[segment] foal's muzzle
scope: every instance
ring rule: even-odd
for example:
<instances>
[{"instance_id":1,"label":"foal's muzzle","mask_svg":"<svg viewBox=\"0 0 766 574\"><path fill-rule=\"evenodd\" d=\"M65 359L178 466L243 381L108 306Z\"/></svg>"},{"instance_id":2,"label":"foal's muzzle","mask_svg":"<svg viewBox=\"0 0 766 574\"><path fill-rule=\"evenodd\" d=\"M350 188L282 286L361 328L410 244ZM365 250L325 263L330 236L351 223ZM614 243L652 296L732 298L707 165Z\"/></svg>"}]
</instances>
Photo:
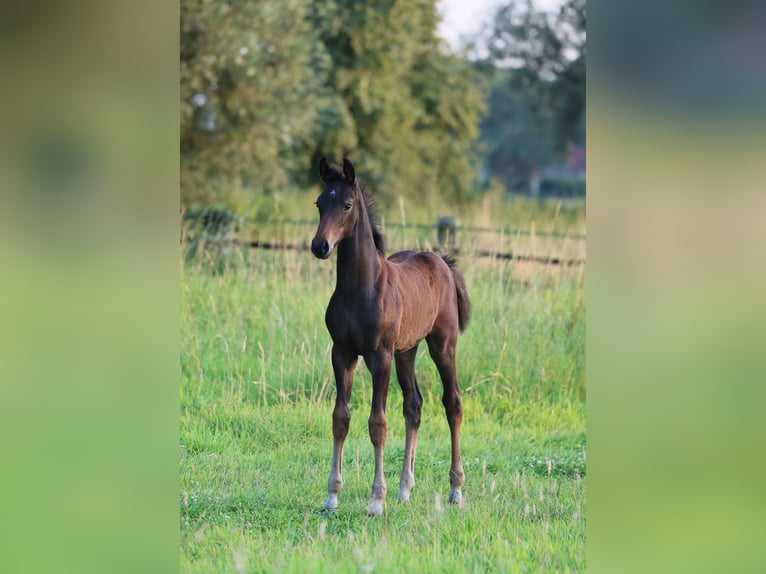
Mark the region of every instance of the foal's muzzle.
<instances>
[{"instance_id":1,"label":"foal's muzzle","mask_svg":"<svg viewBox=\"0 0 766 574\"><path fill-rule=\"evenodd\" d=\"M317 237L315 237L312 242L311 246L311 250L314 255L318 258L323 259L327 259L330 255L332 251L332 248L326 239Z\"/></svg>"}]
</instances>

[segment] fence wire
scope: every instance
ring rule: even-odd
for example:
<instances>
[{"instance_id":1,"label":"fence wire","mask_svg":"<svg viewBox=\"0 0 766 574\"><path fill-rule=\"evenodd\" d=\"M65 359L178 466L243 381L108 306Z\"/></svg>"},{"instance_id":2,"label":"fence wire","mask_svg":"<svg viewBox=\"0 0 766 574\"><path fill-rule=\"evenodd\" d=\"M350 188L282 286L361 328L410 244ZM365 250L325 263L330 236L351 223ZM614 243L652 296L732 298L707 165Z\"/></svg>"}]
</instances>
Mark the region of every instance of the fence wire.
<instances>
[{"instance_id":1,"label":"fence wire","mask_svg":"<svg viewBox=\"0 0 766 574\"><path fill-rule=\"evenodd\" d=\"M547 265L575 266L585 264L585 234L553 230L541 230L506 227L489 227L457 225L452 217L443 217L435 224L387 224L384 228L393 250L415 248L449 254L537 263ZM185 242L194 242L202 238L233 246L269 250L288 250L305 251L310 249L310 235L318 223L314 220L292 220L251 217L236 218L227 213L206 212L201 215L185 218L188 224ZM290 233L285 230L290 227L307 229L308 233ZM489 235L494 236L494 240L485 238Z\"/></svg>"}]
</instances>

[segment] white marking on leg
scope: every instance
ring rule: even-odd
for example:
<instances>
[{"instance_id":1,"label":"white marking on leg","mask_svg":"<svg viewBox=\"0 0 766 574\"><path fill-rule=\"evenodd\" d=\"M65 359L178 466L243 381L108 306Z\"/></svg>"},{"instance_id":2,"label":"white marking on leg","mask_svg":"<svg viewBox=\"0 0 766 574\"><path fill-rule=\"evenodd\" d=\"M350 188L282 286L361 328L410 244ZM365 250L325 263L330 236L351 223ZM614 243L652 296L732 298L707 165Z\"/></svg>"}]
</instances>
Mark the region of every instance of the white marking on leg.
<instances>
[{"instance_id":1,"label":"white marking on leg","mask_svg":"<svg viewBox=\"0 0 766 574\"><path fill-rule=\"evenodd\" d=\"M334 441L333 454L330 473L328 481L328 497L324 507L325 510L332 510L338 508L338 496L343 485L341 471L341 467L343 444L339 441Z\"/></svg>"},{"instance_id":2,"label":"white marking on leg","mask_svg":"<svg viewBox=\"0 0 766 574\"><path fill-rule=\"evenodd\" d=\"M375 458L375 468L371 499L368 508L368 514L371 516L377 516L382 515L387 489L383 471L383 445L374 446Z\"/></svg>"},{"instance_id":3,"label":"white marking on leg","mask_svg":"<svg viewBox=\"0 0 766 574\"><path fill-rule=\"evenodd\" d=\"M414 465L417 436L417 430L413 428L409 428L406 432L405 449L403 465L400 481L398 499L404 502L409 501L410 494L415 485L414 469Z\"/></svg>"},{"instance_id":4,"label":"white marking on leg","mask_svg":"<svg viewBox=\"0 0 766 574\"><path fill-rule=\"evenodd\" d=\"M459 454L453 460L453 464L450 470L450 480L451 488L449 498L449 503L460 504L462 496L461 490L464 480L464 473Z\"/></svg>"}]
</instances>

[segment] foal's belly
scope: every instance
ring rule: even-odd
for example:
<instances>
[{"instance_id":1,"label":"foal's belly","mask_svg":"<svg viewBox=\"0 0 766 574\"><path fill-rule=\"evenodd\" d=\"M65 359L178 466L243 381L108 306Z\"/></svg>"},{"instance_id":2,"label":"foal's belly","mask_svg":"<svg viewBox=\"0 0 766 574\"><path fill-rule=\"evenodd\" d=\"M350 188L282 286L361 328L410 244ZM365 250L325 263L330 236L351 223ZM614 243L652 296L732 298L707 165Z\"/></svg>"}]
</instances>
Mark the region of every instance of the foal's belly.
<instances>
[{"instance_id":1,"label":"foal's belly","mask_svg":"<svg viewBox=\"0 0 766 574\"><path fill-rule=\"evenodd\" d=\"M436 311L430 308L429 300L418 300L410 302L405 302L402 306L401 315L394 344L394 351L403 351L412 348L422 340L432 329L436 315Z\"/></svg>"},{"instance_id":2,"label":"foal's belly","mask_svg":"<svg viewBox=\"0 0 766 574\"><path fill-rule=\"evenodd\" d=\"M431 309L431 302L426 300L403 301L400 297L381 298L368 304L359 303L347 306L332 302L328 307L325 319L328 330L335 344L343 347L360 356L377 350L382 346L396 352L410 349L418 343L431 331L437 311Z\"/></svg>"}]
</instances>

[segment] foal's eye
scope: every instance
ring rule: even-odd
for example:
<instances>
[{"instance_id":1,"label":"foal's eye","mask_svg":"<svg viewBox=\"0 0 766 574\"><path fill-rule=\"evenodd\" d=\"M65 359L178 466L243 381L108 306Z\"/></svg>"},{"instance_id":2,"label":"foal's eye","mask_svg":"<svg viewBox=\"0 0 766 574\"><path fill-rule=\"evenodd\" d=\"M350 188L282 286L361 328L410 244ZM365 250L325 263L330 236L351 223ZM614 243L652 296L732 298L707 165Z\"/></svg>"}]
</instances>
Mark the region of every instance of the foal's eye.
<instances>
[{"instance_id":1,"label":"foal's eye","mask_svg":"<svg viewBox=\"0 0 766 574\"><path fill-rule=\"evenodd\" d=\"M346 211L346 212L350 210L352 206L352 203L350 202L348 202L344 204L344 211Z\"/></svg>"}]
</instances>

